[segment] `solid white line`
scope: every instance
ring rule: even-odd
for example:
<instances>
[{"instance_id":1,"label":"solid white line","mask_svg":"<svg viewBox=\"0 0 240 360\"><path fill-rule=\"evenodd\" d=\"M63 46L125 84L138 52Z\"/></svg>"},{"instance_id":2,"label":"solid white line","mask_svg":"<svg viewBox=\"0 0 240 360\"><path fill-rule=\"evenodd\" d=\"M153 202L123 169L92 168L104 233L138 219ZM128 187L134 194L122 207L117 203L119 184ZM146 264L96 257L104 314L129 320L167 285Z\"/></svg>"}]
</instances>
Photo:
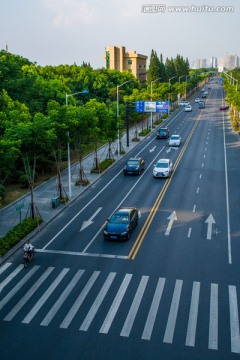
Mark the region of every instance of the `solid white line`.
<instances>
[{"instance_id":1,"label":"solid white line","mask_svg":"<svg viewBox=\"0 0 240 360\"><path fill-rule=\"evenodd\" d=\"M224 155L225 173L226 192L226 197L227 215L227 219L228 245L228 258L229 264L232 264L231 244L230 223L229 204L228 185L228 180L227 165L226 146L225 134L225 130L224 113L223 116L223 129L224 147Z\"/></svg>"},{"instance_id":2,"label":"solid white line","mask_svg":"<svg viewBox=\"0 0 240 360\"><path fill-rule=\"evenodd\" d=\"M64 329L68 328L69 325L79 309L89 292L94 284L100 273L100 271L94 271L94 272L82 291L72 306L70 310L64 319L60 326L60 328L64 328Z\"/></svg>"},{"instance_id":3,"label":"solid white line","mask_svg":"<svg viewBox=\"0 0 240 360\"><path fill-rule=\"evenodd\" d=\"M138 310L148 281L149 277L150 276L142 276L142 277L141 281L139 285L133 301L129 311L126 319L124 325L120 334L120 336L127 337L129 336Z\"/></svg>"},{"instance_id":4,"label":"solid white line","mask_svg":"<svg viewBox=\"0 0 240 360\"><path fill-rule=\"evenodd\" d=\"M74 277L73 278L63 292L54 305L50 310L43 320L40 325L44 326L48 326L51 321L66 299L68 297L75 286L85 271L86 270L78 270Z\"/></svg>"},{"instance_id":5,"label":"solid white line","mask_svg":"<svg viewBox=\"0 0 240 360\"><path fill-rule=\"evenodd\" d=\"M113 302L101 328L99 332L100 333L102 333L107 334L110 328L113 321L118 310L122 300L124 296L129 284L132 277L132 274L126 274L122 283Z\"/></svg>"},{"instance_id":6,"label":"solid white line","mask_svg":"<svg viewBox=\"0 0 240 360\"><path fill-rule=\"evenodd\" d=\"M106 295L116 275L117 274L113 272L109 274L106 280L99 293L90 309L83 322L79 330L83 331L87 331L92 322Z\"/></svg>"},{"instance_id":7,"label":"solid white line","mask_svg":"<svg viewBox=\"0 0 240 360\"><path fill-rule=\"evenodd\" d=\"M42 284L44 282L54 269L54 267L49 267L43 274L35 283L30 289L31 290L27 291L23 297L15 306L10 312L4 319L6 321L11 321L13 318L21 309Z\"/></svg>"},{"instance_id":8,"label":"solid white line","mask_svg":"<svg viewBox=\"0 0 240 360\"><path fill-rule=\"evenodd\" d=\"M211 284L210 304L210 312L209 331L209 339L208 348L213 350L217 350L218 348L218 284Z\"/></svg>"},{"instance_id":9,"label":"solid white line","mask_svg":"<svg viewBox=\"0 0 240 360\"><path fill-rule=\"evenodd\" d=\"M125 259L123 260L128 259L128 256L115 255L111 254L105 254L89 253L77 252L69 251L53 250L49 250L37 249L34 251L42 253L58 254L65 255L82 256L97 257L110 258Z\"/></svg>"},{"instance_id":10,"label":"solid white line","mask_svg":"<svg viewBox=\"0 0 240 360\"><path fill-rule=\"evenodd\" d=\"M187 332L186 341L186 346L193 346L195 345L195 341L197 322L198 310L199 300L200 286L200 282L194 282L193 285L191 303L189 317Z\"/></svg>"},{"instance_id":11,"label":"solid white line","mask_svg":"<svg viewBox=\"0 0 240 360\"><path fill-rule=\"evenodd\" d=\"M182 288L183 280L176 280L172 301L167 324L164 337L163 342L168 343L172 343L173 339L176 322L178 310L180 299L181 292Z\"/></svg>"},{"instance_id":12,"label":"solid white line","mask_svg":"<svg viewBox=\"0 0 240 360\"><path fill-rule=\"evenodd\" d=\"M237 297L236 286L229 286L229 296L230 316L230 320L231 340L231 351L235 353L240 353L240 338L239 323L238 306Z\"/></svg>"},{"instance_id":13,"label":"solid white line","mask_svg":"<svg viewBox=\"0 0 240 360\"><path fill-rule=\"evenodd\" d=\"M142 335L142 339L145 340L150 340L154 325L157 314L161 299L166 278L159 278L158 282L154 295L151 306L146 323L145 324L144 330Z\"/></svg>"}]
</instances>

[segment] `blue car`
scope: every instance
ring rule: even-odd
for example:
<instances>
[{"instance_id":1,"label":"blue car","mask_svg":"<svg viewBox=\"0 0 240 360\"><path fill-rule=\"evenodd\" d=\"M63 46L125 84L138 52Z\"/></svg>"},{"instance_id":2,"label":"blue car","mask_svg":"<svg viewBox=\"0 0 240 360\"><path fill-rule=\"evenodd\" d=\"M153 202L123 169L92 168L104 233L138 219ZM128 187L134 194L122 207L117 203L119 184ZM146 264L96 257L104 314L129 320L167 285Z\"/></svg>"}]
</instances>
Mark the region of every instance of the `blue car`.
<instances>
[{"instance_id":1,"label":"blue car","mask_svg":"<svg viewBox=\"0 0 240 360\"><path fill-rule=\"evenodd\" d=\"M139 217L138 213L138 209L133 207L126 207L124 208L120 208L113 213L113 214L107 221L104 228L103 235L105 240L111 240L115 241L128 240L130 236L130 235L134 229L138 224Z\"/></svg>"}]
</instances>

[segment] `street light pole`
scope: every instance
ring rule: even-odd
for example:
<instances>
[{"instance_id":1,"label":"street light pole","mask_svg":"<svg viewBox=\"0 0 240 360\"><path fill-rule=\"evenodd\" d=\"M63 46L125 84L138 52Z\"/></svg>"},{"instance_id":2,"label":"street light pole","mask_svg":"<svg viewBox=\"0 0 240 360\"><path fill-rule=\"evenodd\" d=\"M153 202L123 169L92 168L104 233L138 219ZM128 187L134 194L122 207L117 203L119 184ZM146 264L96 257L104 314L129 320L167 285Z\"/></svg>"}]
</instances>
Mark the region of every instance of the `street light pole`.
<instances>
[{"instance_id":1,"label":"street light pole","mask_svg":"<svg viewBox=\"0 0 240 360\"><path fill-rule=\"evenodd\" d=\"M117 86L117 153L119 158L120 154L120 132L119 115L119 93L118 89L123 86L123 85L132 81L133 80L129 80Z\"/></svg>"},{"instance_id":2,"label":"street light pole","mask_svg":"<svg viewBox=\"0 0 240 360\"><path fill-rule=\"evenodd\" d=\"M68 139L67 149L68 155L68 180L69 194L69 198L70 200L72 195L71 186L71 168L70 151L70 144ZM71 94L66 94L66 108L68 105L68 98L69 96L73 96L79 94L88 94L88 90L83 90L82 92L78 92ZM69 138L69 131L67 134Z\"/></svg>"},{"instance_id":3,"label":"street light pole","mask_svg":"<svg viewBox=\"0 0 240 360\"><path fill-rule=\"evenodd\" d=\"M152 84L157 81L161 79L161 78L162 77L158 78L153 81L152 80L150 86L151 84L151 102L152 100ZM151 130L153 127L153 115L151 110Z\"/></svg>"},{"instance_id":4,"label":"street light pole","mask_svg":"<svg viewBox=\"0 0 240 360\"><path fill-rule=\"evenodd\" d=\"M191 76L192 75L186 75L186 82L185 95L185 99L186 101L187 91L187 78Z\"/></svg>"},{"instance_id":5,"label":"street light pole","mask_svg":"<svg viewBox=\"0 0 240 360\"><path fill-rule=\"evenodd\" d=\"M169 97L168 95L168 114L169 116L170 108L170 93L168 93ZM169 92L170 90L171 83L170 83L172 79L176 78L178 76L175 76L169 79Z\"/></svg>"}]
</instances>

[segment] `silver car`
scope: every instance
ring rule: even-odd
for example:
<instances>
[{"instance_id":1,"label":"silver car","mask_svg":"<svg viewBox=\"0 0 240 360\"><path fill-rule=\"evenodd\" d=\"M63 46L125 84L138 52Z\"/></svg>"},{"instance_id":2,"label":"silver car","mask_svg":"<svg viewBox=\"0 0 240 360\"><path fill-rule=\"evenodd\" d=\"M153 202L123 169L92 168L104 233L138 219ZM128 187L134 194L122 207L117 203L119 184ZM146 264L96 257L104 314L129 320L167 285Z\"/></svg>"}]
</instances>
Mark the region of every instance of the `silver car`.
<instances>
[{"instance_id":1,"label":"silver car","mask_svg":"<svg viewBox=\"0 0 240 360\"><path fill-rule=\"evenodd\" d=\"M175 146L179 147L181 143L181 139L180 135L178 135L174 134L176 135L172 135L169 140L169 146Z\"/></svg>"},{"instance_id":2,"label":"silver car","mask_svg":"<svg viewBox=\"0 0 240 360\"><path fill-rule=\"evenodd\" d=\"M173 165L171 160L169 159L159 159L157 163L154 166L153 173L153 177L157 178L164 177L170 177L172 173L173 169Z\"/></svg>"}]
</instances>

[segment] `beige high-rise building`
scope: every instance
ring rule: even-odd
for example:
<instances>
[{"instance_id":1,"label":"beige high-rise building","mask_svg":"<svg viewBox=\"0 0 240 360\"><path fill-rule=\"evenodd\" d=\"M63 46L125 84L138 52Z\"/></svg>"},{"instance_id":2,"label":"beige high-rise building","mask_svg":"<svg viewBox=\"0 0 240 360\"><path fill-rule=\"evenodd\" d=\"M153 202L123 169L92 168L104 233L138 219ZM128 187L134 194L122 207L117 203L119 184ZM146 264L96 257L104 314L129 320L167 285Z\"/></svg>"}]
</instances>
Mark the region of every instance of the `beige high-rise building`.
<instances>
[{"instance_id":1,"label":"beige high-rise building","mask_svg":"<svg viewBox=\"0 0 240 360\"><path fill-rule=\"evenodd\" d=\"M114 69L120 71L127 71L131 73L139 80L141 84L146 84L147 74L146 68L147 66L147 56L136 53L136 51L126 51L125 47L121 46L107 46L105 49L105 53L103 56L106 61L106 69Z\"/></svg>"}]
</instances>

